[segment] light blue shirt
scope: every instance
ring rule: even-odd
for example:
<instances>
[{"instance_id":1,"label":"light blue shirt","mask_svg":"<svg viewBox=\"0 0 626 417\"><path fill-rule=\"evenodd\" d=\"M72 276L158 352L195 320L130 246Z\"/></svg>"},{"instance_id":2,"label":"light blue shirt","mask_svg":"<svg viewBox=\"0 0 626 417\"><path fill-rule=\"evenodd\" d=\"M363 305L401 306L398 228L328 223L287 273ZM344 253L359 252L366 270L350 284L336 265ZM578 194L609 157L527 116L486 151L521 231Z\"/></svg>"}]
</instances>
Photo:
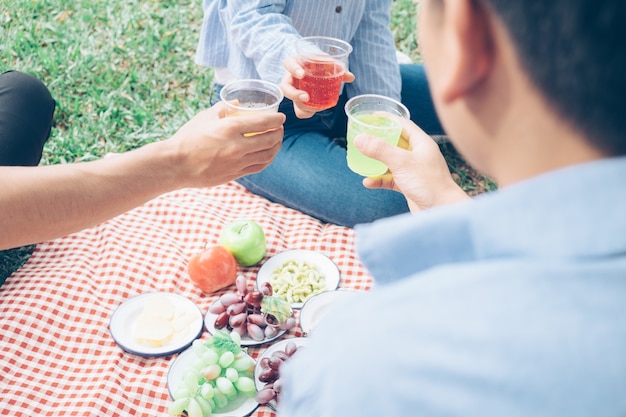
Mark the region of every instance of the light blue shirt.
<instances>
[{"instance_id":1,"label":"light blue shirt","mask_svg":"<svg viewBox=\"0 0 626 417\"><path fill-rule=\"evenodd\" d=\"M335 308L311 334L308 346L281 369L285 382L279 415L292 417L469 416L485 417L546 416L626 416L626 158L613 158L554 171L461 204L438 208L419 214L394 217L357 228L357 248L363 262L376 279L374 290Z\"/></svg>"},{"instance_id":2,"label":"light blue shirt","mask_svg":"<svg viewBox=\"0 0 626 417\"><path fill-rule=\"evenodd\" d=\"M204 17L196 57L197 64L220 69L227 68L235 79L258 78L279 84L285 72L283 64L287 57L295 55L294 41L303 36L326 36L338 38L350 43L354 49L349 58L349 68L355 75L355 81L345 86L348 96L368 93L381 94L400 100L401 82L393 34L390 29L390 14L391 0L353 0L346 2L323 0L286 0L280 1L226 0L203 0Z\"/></svg>"}]
</instances>

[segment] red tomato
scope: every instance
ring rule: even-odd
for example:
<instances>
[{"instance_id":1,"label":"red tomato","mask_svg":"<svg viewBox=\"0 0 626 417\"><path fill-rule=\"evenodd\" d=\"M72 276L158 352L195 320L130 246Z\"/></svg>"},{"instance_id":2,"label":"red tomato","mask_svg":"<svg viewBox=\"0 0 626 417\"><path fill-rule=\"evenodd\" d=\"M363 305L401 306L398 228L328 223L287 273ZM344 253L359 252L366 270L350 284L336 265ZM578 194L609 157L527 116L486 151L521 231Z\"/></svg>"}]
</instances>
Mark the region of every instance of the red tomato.
<instances>
[{"instance_id":1,"label":"red tomato","mask_svg":"<svg viewBox=\"0 0 626 417\"><path fill-rule=\"evenodd\" d=\"M228 250L221 246L216 246L205 249L206 250L193 256L188 263L188 270L191 281L203 291L207 293L211 293L228 286L234 284L237 274L237 263L235 258Z\"/></svg>"}]
</instances>

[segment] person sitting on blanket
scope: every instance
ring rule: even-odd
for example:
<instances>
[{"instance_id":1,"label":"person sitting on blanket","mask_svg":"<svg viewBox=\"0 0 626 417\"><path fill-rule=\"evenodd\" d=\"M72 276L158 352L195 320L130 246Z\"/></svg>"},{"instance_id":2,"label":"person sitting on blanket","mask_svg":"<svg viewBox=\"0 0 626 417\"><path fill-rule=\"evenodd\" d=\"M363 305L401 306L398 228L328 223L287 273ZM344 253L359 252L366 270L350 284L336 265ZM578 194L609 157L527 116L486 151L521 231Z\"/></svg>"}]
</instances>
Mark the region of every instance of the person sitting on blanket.
<instances>
[{"instance_id":1,"label":"person sitting on blanket","mask_svg":"<svg viewBox=\"0 0 626 417\"><path fill-rule=\"evenodd\" d=\"M203 0L204 18L197 50L196 63L214 69L214 101L219 99L218 93L226 82L238 79L253 78L280 84L285 72L285 61L295 54L294 41L306 36L323 36L337 38L352 44L353 50L349 57L349 70L344 77L344 87L337 104L323 110L311 108L300 103L302 91L291 94L284 90L285 97L278 110L286 114L284 145L273 163L260 173L239 178L238 182L254 193L328 223L351 227L355 225L409 211L406 201L398 192L383 189L371 190L361 186L362 177L349 169L346 160L346 115L343 107L348 99L361 94L377 94L394 98L407 106L412 119L431 135L445 135L434 110L423 66L416 64L399 64L391 24L391 0L357 0L340 2L333 0Z\"/></svg>"},{"instance_id":2,"label":"person sitting on blanket","mask_svg":"<svg viewBox=\"0 0 626 417\"><path fill-rule=\"evenodd\" d=\"M51 131L55 102L44 83L32 76L16 71L9 71L0 75L0 250L31 244L58 237L95 225L137 206L163 193L186 187L211 187L247 175L259 172L272 162L282 145L284 115L280 113L259 115L245 118L224 118L226 107L220 103L199 113L178 130L170 139L149 144L128 152L91 162L38 166L44 145ZM243 135L251 131L265 132L251 140Z\"/></svg>"},{"instance_id":3,"label":"person sitting on blanket","mask_svg":"<svg viewBox=\"0 0 626 417\"><path fill-rule=\"evenodd\" d=\"M411 203L414 212L356 227L356 247L362 261L376 281L371 291L332 307L308 337L307 347L280 366L281 386L278 415L292 417L315 416L462 416L466 417L563 416L626 416L626 129L624 100L626 96L626 54L622 45L626 35L626 3L621 0L420 0L419 39L435 105L449 138L470 164L497 180L500 190L469 199L455 186L433 141L412 123L405 127L412 151L389 146L374 137L358 137L360 150L388 164L392 175L384 180L366 180L365 186L400 189Z\"/></svg>"}]
</instances>

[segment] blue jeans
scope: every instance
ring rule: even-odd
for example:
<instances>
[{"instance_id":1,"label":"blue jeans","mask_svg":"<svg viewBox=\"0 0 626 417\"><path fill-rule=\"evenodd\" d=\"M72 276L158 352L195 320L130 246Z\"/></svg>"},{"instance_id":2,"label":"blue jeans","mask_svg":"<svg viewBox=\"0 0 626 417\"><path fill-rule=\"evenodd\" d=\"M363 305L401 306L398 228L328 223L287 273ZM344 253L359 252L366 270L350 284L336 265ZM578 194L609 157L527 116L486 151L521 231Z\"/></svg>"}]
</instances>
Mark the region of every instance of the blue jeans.
<instances>
[{"instance_id":1,"label":"blue jeans","mask_svg":"<svg viewBox=\"0 0 626 417\"><path fill-rule=\"evenodd\" d=\"M368 223L377 219L407 212L408 208L405 198L398 192L387 190L373 190L363 187L361 176L351 171L347 166L345 137L347 120L343 107L348 98L343 95L336 107L317 113L312 119L299 119L295 116L291 101L285 99L278 110L286 114L285 133L282 148L272 163L259 173L240 178L236 180L249 190L270 200L300 211L325 222L351 227L359 223ZM435 112L423 67L415 64L401 65L402 83L402 101L409 108L411 119L429 134L444 134Z\"/></svg>"}]
</instances>

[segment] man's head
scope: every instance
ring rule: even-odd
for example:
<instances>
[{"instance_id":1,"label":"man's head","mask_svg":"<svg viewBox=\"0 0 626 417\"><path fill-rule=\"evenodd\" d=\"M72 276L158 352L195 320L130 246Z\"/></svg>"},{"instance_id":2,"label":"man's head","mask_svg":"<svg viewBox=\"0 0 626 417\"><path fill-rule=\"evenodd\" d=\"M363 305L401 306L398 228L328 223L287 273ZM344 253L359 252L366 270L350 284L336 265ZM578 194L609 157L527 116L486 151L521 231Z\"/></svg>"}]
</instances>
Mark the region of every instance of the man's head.
<instances>
[{"instance_id":1,"label":"man's head","mask_svg":"<svg viewBox=\"0 0 626 417\"><path fill-rule=\"evenodd\" d=\"M626 38L626 3L622 0L480 0L497 14L506 26L514 43L523 67L531 80L563 117L575 125L600 148L612 154L626 154L626 54L623 43Z\"/></svg>"},{"instance_id":2,"label":"man's head","mask_svg":"<svg viewBox=\"0 0 626 417\"><path fill-rule=\"evenodd\" d=\"M459 116L471 115L465 123L488 117L475 110L487 102L493 119L511 117L505 110L515 108L520 126L527 122L525 134L529 137L543 127L543 120L524 120L532 110L526 92L531 89L551 112L600 152L609 155L625 155L626 151L626 59L622 43L626 36L626 1L617 0L420 0L420 42L433 87L435 102L443 106L442 119L455 129ZM477 131L494 132L498 126L483 126L479 120ZM508 86L522 78L526 79L529 88ZM462 97L465 113L453 107L457 97ZM524 102L527 111L515 101ZM480 160L481 155L470 155ZM518 107L508 107L512 102Z\"/></svg>"}]
</instances>

